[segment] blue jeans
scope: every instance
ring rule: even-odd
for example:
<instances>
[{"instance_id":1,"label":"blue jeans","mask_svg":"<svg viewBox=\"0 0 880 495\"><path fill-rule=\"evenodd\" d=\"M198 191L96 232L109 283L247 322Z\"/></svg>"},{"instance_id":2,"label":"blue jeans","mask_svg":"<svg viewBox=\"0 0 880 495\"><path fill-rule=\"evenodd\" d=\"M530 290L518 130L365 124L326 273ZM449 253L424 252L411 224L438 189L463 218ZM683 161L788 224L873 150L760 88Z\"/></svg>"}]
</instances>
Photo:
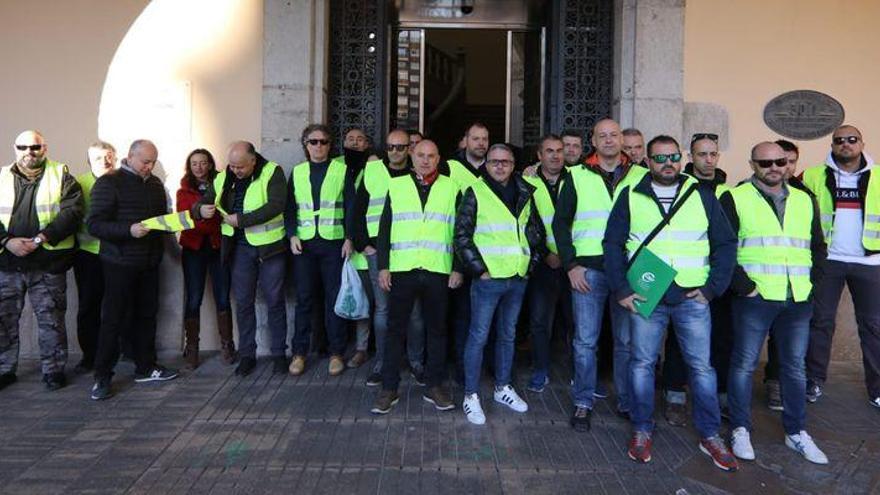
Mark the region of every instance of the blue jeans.
<instances>
[{"instance_id":1,"label":"blue jeans","mask_svg":"<svg viewBox=\"0 0 880 495\"><path fill-rule=\"evenodd\" d=\"M199 318L201 305L205 289L207 275L210 274L214 298L217 312L230 311L230 277L229 268L221 262L219 250L212 249L207 243L198 251L182 248L182 263L185 291L185 309L184 314L185 318Z\"/></svg>"},{"instance_id":2,"label":"blue jeans","mask_svg":"<svg viewBox=\"0 0 880 495\"><path fill-rule=\"evenodd\" d=\"M497 306L498 311L495 346L495 384L497 388L511 383L511 372L514 354L514 343L517 321L526 287L526 279L517 277L502 279L473 279L471 286L471 323L464 351L465 394L478 393L484 346L487 341Z\"/></svg>"},{"instance_id":3,"label":"blue jeans","mask_svg":"<svg viewBox=\"0 0 880 495\"><path fill-rule=\"evenodd\" d=\"M605 272L589 268L584 276L591 289L587 294L571 290L575 327L573 342L574 376L572 391L574 406L592 409L597 379L597 366L596 349L602 325L603 314L609 301L609 288ZM613 371L618 411L631 411L630 358L630 336L629 319L625 309L612 300L610 306L614 345Z\"/></svg>"},{"instance_id":4,"label":"blue jeans","mask_svg":"<svg viewBox=\"0 0 880 495\"><path fill-rule=\"evenodd\" d=\"M270 336L270 352L272 357L284 357L286 349L285 341L287 332L286 305L284 286L286 271L286 259L283 253L261 260L256 247L239 243L235 246L232 256L232 290L236 304L236 316L239 332L239 353L241 357L255 358L257 349L256 338L256 315L255 311L256 289L258 281L267 307L268 325Z\"/></svg>"},{"instance_id":5,"label":"blue jeans","mask_svg":"<svg viewBox=\"0 0 880 495\"><path fill-rule=\"evenodd\" d=\"M708 438L718 434L720 423L720 410L716 391L717 381L715 372L710 363L711 333L710 305L689 299L676 304L659 303L648 320L637 314L630 314L632 359L631 370L633 397L632 423L635 431L652 432L654 424L653 420L655 379L654 371L660 348L668 325L671 320L688 372L688 380L693 397L693 416L695 426L702 438Z\"/></svg>"},{"instance_id":6,"label":"blue jeans","mask_svg":"<svg viewBox=\"0 0 880 495\"><path fill-rule=\"evenodd\" d=\"M782 415L784 431L788 434L796 434L805 428L805 395L806 383L805 360L810 334L810 321L812 314L812 303L808 301L797 303L790 301L782 302L765 300L757 296L752 298L736 297L733 302L734 342L728 381L728 399L732 428L741 427L751 429L752 376L757 364L763 344L772 325L779 363L781 392L784 409Z\"/></svg>"},{"instance_id":7,"label":"blue jeans","mask_svg":"<svg viewBox=\"0 0 880 495\"><path fill-rule=\"evenodd\" d=\"M571 327L571 302L569 284L564 268L554 269L543 263L539 263L535 268L529 278L526 296L528 302L529 318L529 327L531 334L533 372L531 382L536 386L542 386L549 373L551 336L554 329L554 324L557 320L561 320L565 328Z\"/></svg>"}]
</instances>

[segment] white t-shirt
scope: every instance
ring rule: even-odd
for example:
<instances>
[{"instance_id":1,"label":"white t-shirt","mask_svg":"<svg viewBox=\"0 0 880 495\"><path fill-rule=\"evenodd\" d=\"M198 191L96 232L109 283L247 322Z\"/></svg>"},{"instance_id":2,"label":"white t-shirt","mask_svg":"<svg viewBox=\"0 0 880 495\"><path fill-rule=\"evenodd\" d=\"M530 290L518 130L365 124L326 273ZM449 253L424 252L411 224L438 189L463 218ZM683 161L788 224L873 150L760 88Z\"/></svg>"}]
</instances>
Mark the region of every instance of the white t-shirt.
<instances>
[{"instance_id":1,"label":"white t-shirt","mask_svg":"<svg viewBox=\"0 0 880 495\"><path fill-rule=\"evenodd\" d=\"M675 200L678 188L678 184L676 183L669 186L660 185L652 181L651 186L661 205L664 209L664 211L668 213Z\"/></svg>"}]
</instances>

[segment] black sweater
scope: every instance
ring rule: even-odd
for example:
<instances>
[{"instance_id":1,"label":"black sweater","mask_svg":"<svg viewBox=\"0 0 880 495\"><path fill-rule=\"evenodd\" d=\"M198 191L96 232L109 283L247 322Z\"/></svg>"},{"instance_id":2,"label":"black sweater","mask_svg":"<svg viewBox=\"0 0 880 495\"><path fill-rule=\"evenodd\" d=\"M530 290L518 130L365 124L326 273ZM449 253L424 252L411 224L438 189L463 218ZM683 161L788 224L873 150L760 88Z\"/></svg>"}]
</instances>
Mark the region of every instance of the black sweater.
<instances>
[{"instance_id":1,"label":"black sweater","mask_svg":"<svg viewBox=\"0 0 880 495\"><path fill-rule=\"evenodd\" d=\"M142 238L136 239L130 233L131 225L152 217L168 213L168 198L161 180L152 175L145 179L124 166L115 172L107 174L97 179L91 193L91 205L87 225L89 233L101 241L100 256L102 261L112 264L145 269L157 266L161 261L164 250L163 232L152 231Z\"/></svg>"}]
</instances>

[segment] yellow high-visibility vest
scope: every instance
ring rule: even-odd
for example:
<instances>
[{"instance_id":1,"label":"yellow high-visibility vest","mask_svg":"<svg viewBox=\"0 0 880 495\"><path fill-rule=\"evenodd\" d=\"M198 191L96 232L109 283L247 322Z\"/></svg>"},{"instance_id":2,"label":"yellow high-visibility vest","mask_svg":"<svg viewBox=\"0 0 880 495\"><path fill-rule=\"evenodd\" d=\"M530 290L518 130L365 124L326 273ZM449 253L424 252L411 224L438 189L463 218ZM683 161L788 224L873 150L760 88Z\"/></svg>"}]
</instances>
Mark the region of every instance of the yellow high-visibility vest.
<instances>
[{"instance_id":1,"label":"yellow high-visibility vest","mask_svg":"<svg viewBox=\"0 0 880 495\"><path fill-rule=\"evenodd\" d=\"M35 198L35 206L40 230L44 229L57 217L61 209L60 205L62 193L63 177L67 170L67 166L61 163L46 159L43 174L40 179ZM12 170L13 165L14 164L0 168L0 220L8 231L11 226L11 222L15 198L14 176ZM75 235L70 235L56 244L42 243L42 248L49 250L57 250L70 249L75 246Z\"/></svg>"}]
</instances>

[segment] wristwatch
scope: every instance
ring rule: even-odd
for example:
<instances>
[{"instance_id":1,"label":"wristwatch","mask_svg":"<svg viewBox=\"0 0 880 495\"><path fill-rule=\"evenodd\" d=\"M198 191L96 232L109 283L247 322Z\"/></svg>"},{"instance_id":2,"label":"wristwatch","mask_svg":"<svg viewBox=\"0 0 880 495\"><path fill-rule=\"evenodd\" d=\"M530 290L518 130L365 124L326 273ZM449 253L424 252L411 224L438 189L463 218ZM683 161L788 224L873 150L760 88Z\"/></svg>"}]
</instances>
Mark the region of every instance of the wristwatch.
<instances>
[{"instance_id":1,"label":"wristwatch","mask_svg":"<svg viewBox=\"0 0 880 495\"><path fill-rule=\"evenodd\" d=\"M43 241L42 237L38 236L35 236L32 240L32 242L38 246L40 246L43 242Z\"/></svg>"}]
</instances>

